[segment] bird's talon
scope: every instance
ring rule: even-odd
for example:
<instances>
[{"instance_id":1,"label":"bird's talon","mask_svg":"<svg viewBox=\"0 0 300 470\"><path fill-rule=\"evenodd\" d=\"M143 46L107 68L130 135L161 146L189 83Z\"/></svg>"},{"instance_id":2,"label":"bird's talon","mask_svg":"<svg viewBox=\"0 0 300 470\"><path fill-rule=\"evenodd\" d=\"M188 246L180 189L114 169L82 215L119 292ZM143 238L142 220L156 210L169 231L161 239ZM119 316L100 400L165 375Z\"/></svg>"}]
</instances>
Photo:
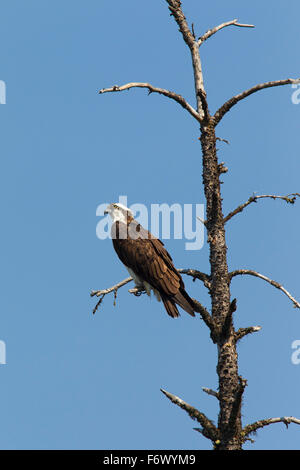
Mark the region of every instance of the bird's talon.
<instances>
[{"instance_id":1,"label":"bird's talon","mask_svg":"<svg viewBox=\"0 0 300 470\"><path fill-rule=\"evenodd\" d=\"M129 293L131 293L135 295L135 296L139 296L143 294L144 292L145 294L145 291L143 287L134 287L136 288L129 289Z\"/></svg>"}]
</instances>

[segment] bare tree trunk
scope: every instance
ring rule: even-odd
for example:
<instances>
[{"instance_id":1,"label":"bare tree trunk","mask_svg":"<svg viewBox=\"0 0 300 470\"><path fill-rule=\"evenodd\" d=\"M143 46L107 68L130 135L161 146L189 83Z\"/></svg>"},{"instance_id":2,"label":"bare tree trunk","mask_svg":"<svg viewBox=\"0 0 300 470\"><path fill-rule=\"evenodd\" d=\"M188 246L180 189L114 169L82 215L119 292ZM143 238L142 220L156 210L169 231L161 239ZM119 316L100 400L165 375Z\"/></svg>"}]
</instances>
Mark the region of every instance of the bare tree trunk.
<instances>
[{"instance_id":1,"label":"bare tree trunk","mask_svg":"<svg viewBox=\"0 0 300 470\"><path fill-rule=\"evenodd\" d=\"M241 428L241 419L240 406L241 402L240 393L241 388L238 373L238 366L236 346L232 321L232 309L230 305L230 287L228 278L227 251L225 236L224 221L222 210L222 201L220 187L220 169L216 149L216 139L213 121L210 117L208 121L201 125L201 140L203 160L203 181L206 200L206 211L207 215L206 226L210 250L211 284L210 292L212 304L212 317L216 331L212 339L217 343L218 351L218 361L217 370L219 381L219 399L220 409L218 423L221 438L217 449L240 449L242 444L239 437Z\"/></svg>"}]
</instances>

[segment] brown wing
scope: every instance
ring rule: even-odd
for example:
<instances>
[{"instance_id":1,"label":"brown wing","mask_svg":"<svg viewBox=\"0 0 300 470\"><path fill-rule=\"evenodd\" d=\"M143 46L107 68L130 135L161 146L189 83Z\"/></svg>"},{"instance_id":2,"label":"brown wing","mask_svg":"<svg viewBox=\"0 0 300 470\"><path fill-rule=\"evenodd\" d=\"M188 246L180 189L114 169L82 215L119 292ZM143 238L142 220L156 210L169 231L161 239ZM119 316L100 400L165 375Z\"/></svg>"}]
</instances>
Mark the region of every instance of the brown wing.
<instances>
[{"instance_id":1,"label":"brown wing","mask_svg":"<svg viewBox=\"0 0 300 470\"><path fill-rule=\"evenodd\" d=\"M183 280L173 264L172 258L165 248L162 242L141 226L136 221L132 221L128 227L125 223L116 222L112 230L115 234L113 241L114 247L120 259L125 265L133 270L135 274L159 291L167 311L170 316L178 316L179 314L175 304L176 303L193 316L194 314L193 302L185 291Z\"/></svg>"},{"instance_id":2,"label":"brown wing","mask_svg":"<svg viewBox=\"0 0 300 470\"><path fill-rule=\"evenodd\" d=\"M182 282L181 276L176 270L170 256L164 247L161 241L154 237L146 230L138 224L131 223L128 230L128 235L127 239L124 232L127 228L125 224L118 222L116 224L116 237L113 241L113 245L119 257L124 264L131 269L140 277L160 292L164 293L169 296L176 295L181 286Z\"/></svg>"}]
</instances>

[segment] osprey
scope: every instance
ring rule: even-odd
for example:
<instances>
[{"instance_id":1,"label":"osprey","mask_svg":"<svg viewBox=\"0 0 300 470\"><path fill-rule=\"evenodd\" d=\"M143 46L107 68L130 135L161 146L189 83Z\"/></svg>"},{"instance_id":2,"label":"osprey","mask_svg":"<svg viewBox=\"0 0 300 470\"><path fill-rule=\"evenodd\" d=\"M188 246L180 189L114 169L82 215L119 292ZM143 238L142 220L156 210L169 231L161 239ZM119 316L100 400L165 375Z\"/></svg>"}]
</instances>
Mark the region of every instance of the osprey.
<instances>
[{"instance_id":1,"label":"osprey","mask_svg":"<svg viewBox=\"0 0 300 470\"><path fill-rule=\"evenodd\" d=\"M111 230L111 234L114 248L119 258L125 266L136 284L136 292L146 291L149 296L152 290L157 299L162 301L168 314L175 319L179 314L176 304L186 311L186 312L195 317L195 311L198 311L194 301L189 296L185 290L184 283L180 274L176 269L173 264L172 258L165 248L163 243L140 225L134 218L131 210L121 204L111 203L106 209L104 213L110 215L113 222Z\"/></svg>"}]
</instances>

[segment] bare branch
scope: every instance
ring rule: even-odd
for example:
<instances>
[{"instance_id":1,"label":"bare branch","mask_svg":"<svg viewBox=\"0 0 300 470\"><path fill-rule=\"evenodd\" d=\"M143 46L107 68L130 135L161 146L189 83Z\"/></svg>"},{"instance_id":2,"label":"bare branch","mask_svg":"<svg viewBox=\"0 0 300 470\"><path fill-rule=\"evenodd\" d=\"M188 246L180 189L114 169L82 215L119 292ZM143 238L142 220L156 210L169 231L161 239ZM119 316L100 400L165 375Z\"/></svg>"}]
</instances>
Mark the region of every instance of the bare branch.
<instances>
[{"instance_id":1,"label":"bare branch","mask_svg":"<svg viewBox=\"0 0 300 470\"><path fill-rule=\"evenodd\" d=\"M163 389L160 391L173 403L177 405L188 413L191 418L198 421L201 425L203 429L201 429L201 433L210 440L215 441L219 438L219 432L218 430L211 420L206 417L207 416L178 397L170 393Z\"/></svg>"},{"instance_id":2,"label":"bare branch","mask_svg":"<svg viewBox=\"0 0 300 470\"><path fill-rule=\"evenodd\" d=\"M235 342L237 342L243 338L245 336L252 333L257 332L261 330L261 326L254 326L252 327L240 328L235 332L234 337Z\"/></svg>"},{"instance_id":3,"label":"bare branch","mask_svg":"<svg viewBox=\"0 0 300 470\"><path fill-rule=\"evenodd\" d=\"M114 292L114 305L115 305L117 293L118 289L122 287L128 283L132 281L132 277L129 277L109 288L102 290L92 291L90 294L91 297L95 296L100 297L100 298L93 310L93 314L95 314L102 302L105 296L106 295L112 292Z\"/></svg>"},{"instance_id":4,"label":"bare branch","mask_svg":"<svg viewBox=\"0 0 300 470\"><path fill-rule=\"evenodd\" d=\"M201 121L200 116L196 110L180 95L172 91L156 87L148 83L132 82L133 83L128 83L124 85L120 86L115 85L115 86L108 88L104 88L99 91L99 95L100 94L111 92L119 92L133 88L146 88L149 90L149 94L154 93L158 93L176 101L178 103L185 109L199 122Z\"/></svg>"},{"instance_id":5,"label":"bare branch","mask_svg":"<svg viewBox=\"0 0 300 470\"><path fill-rule=\"evenodd\" d=\"M212 339L215 340L217 334L214 322L211 315L205 307L199 302L193 298L194 303L196 308L195 310L200 314L203 320L210 330ZM197 279L201 280L206 288L210 291L211 287L210 276L205 273L199 271L194 269L178 269L179 273L188 275L192 277L194 282L196 278Z\"/></svg>"},{"instance_id":6,"label":"bare branch","mask_svg":"<svg viewBox=\"0 0 300 470\"><path fill-rule=\"evenodd\" d=\"M196 279L201 280L206 288L209 289L210 289L211 285L210 280L210 276L205 273L199 271L195 269L178 269L178 272L192 277L194 282L195 280Z\"/></svg>"},{"instance_id":7,"label":"bare branch","mask_svg":"<svg viewBox=\"0 0 300 470\"><path fill-rule=\"evenodd\" d=\"M214 343L215 342L219 334L214 321L212 317L206 308L199 302L196 299L192 298L192 299L194 303L194 311L200 313L202 319L211 331L211 337Z\"/></svg>"},{"instance_id":8,"label":"bare branch","mask_svg":"<svg viewBox=\"0 0 300 470\"><path fill-rule=\"evenodd\" d=\"M277 282L255 271L247 269L242 269L238 270L235 270L228 274L230 282L233 277L234 277L238 275L249 275L257 277L267 282L278 289L282 291L293 303L295 308L300 308L300 304L284 287Z\"/></svg>"},{"instance_id":9,"label":"bare branch","mask_svg":"<svg viewBox=\"0 0 300 470\"><path fill-rule=\"evenodd\" d=\"M294 423L300 425L300 419L299 419L292 417L280 417L276 418L272 418L261 420L246 426L245 427L242 432L245 437L252 433L254 433L259 429L269 425L281 422L285 424L287 428L290 423Z\"/></svg>"},{"instance_id":10,"label":"bare branch","mask_svg":"<svg viewBox=\"0 0 300 470\"><path fill-rule=\"evenodd\" d=\"M219 174L227 173L228 172L228 168L225 166L225 162L221 162L218 164L218 168Z\"/></svg>"},{"instance_id":11,"label":"bare branch","mask_svg":"<svg viewBox=\"0 0 300 470\"><path fill-rule=\"evenodd\" d=\"M180 0L166 0L169 6L169 9L177 24L185 42L188 46L190 50L191 54L193 67L194 77L195 89L197 104L197 110L201 121L202 121L209 116L208 106L204 87L201 61L199 53L199 49L198 42L195 38L192 31L188 27L187 21L182 11L181 4Z\"/></svg>"},{"instance_id":12,"label":"bare branch","mask_svg":"<svg viewBox=\"0 0 300 470\"><path fill-rule=\"evenodd\" d=\"M169 9L171 14L174 18L179 27L179 29L182 35L184 40L190 49L191 48L192 48L195 42L195 37L194 39L193 33L189 28L187 22L187 21L182 11L181 4L182 3L178 0L166 0L169 6Z\"/></svg>"},{"instance_id":13,"label":"bare branch","mask_svg":"<svg viewBox=\"0 0 300 470\"><path fill-rule=\"evenodd\" d=\"M193 37L195 40L196 37L194 29L194 23L192 23L191 28Z\"/></svg>"},{"instance_id":14,"label":"bare branch","mask_svg":"<svg viewBox=\"0 0 300 470\"><path fill-rule=\"evenodd\" d=\"M265 82L267 83L258 84L247 90L241 93L236 95L223 104L216 112L214 116L214 120L215 126L219 123L225 114L236 104L247 97L256 92L267 88L285 85L290 84L295 84L300 83L300 78L296 79L288 79L275 81Z\"/></svg>"},{"instance_id":15,"label":"bare branch","mask_svg":"<svg viewBox=\"0 0 300 470\"><path fill-rule=\"evenodd\" d=\"M205 273L199 271L195 269L178 269L177 271L182 274L184 274L193 277L193 279L197 279L201 280L208 289L210 288L210 276ZM114 285L113 286L106 289L101 290L91 291L90 295L91 297L95 296L100 297L100 296L108 294L122 287L128 283L133 280L131 276L127 278ZM133 288L129 290L133 291Z\"/></svg>"},{"instance_id":16,"label":"bare branch","mask_svg":"<svg viewBox=\"0 0 300 470\"><path fill-rule=\"evenodd\" d=\"M211 389L204 387L202 387L202 390L209 395L213 396L218 399L219 399L219 393Z\"/></svg>"},{"instance_id":17,"label":"bare branch","mask_svg":"<svg viewBox=\"0 0 300 470\"><path fill-rule=\"evenodd\" d=\"M201 219L198 215L196 218L206 227L207 223L206 220Z\"/></svg>"},{"instance_id":18,"label":"bare branch","mask_svg":"<svg viewBox=\"0 0 300 470\"><path fill-rule=\"evenodd\" d=\"M295 203L297 197L300 197L300 193L293 193L286 196L268 195L260 195L256 196L254 195L249 198L246 202L238 206L235 210L231 212L223 219L225 223L237 214L243 211L246 207L252 203L257 202L257 200L264 198L279 199L283 200L288 203L293 204Z\"/></svg>"},{"instance_id":19,"label":"bare branch","mask_svg":"<svg viewBox=\"0 0 300 470\"><path fill-rule=\"evenodd\" d=\"M216 137L216 140L219 141L224 142L228 145L230 145L230 142L228 140L218 137Z\"/></svg>"},{"instance_id":20,"label":"bare branch","mask_svg":"<svg viewBox=\"0 0 300 470\"><path fill-rule=\"evenodd\" d=\"M238 23L238 22L237 18L233 20L229 21L221 24L209 30L202 36L198 39L198 46L201 46L203 42L204 42L209 38L220 30L228 26L234 25L233 26L241 27L254 28L254 25L248 24L244 24Z\"/></svg>"},{"instance_id":21,"label":"bare branch","mask_svg":"<svg viewBox=\"0 0 300 470\"><path fill-rule=\"evenodd\" d=\"M93 290L90 294L91 297L95 296L99 297L103 295L105 296L106 295L114 291L119 289L121 287L132 281L132 277L129 277L123 280L111 287L106 289L94 291Z\"/></svg>"},{"instance_id":22,"label":"bare branch","mask_svg":"<svg viewBox=\"0 0 300 470\"><path fill-rule=\"evenodd\" d=\"M246 24L236 23L233 25L237 27L242 27L253 28L256 26L251 24Z\"/></svg>"},{"instance_id":23,"label":"bare branch","mask_svg":"<svg viewBox=\"0 0 300 470\"><path fill-rule=\"evenodd\" d=\"M115 304L118 289L122 287L132 281L132 277L129 277L112 286L106 289L93 291L90 294L91 298L95 296L100 298L95 307L93 311L93 315L97 311L102 302L105 295L109 294L113 292L114 294L114 306ZM198 279L202 281L207 289L210 289L210 277L206 274L197 270L193 269L178 269L179 273L188 275L194 278L192 280ZM201 314L202 318L206 324L210 329L213 333L214 325L211 316L204 306L199 302L195 299L193 299L195 306L195 311ZM133 287L135 288L129 289L130 293L136 295L134 296L139 296L145 292L142 288Z\"/></svg>"}]
</instances>

